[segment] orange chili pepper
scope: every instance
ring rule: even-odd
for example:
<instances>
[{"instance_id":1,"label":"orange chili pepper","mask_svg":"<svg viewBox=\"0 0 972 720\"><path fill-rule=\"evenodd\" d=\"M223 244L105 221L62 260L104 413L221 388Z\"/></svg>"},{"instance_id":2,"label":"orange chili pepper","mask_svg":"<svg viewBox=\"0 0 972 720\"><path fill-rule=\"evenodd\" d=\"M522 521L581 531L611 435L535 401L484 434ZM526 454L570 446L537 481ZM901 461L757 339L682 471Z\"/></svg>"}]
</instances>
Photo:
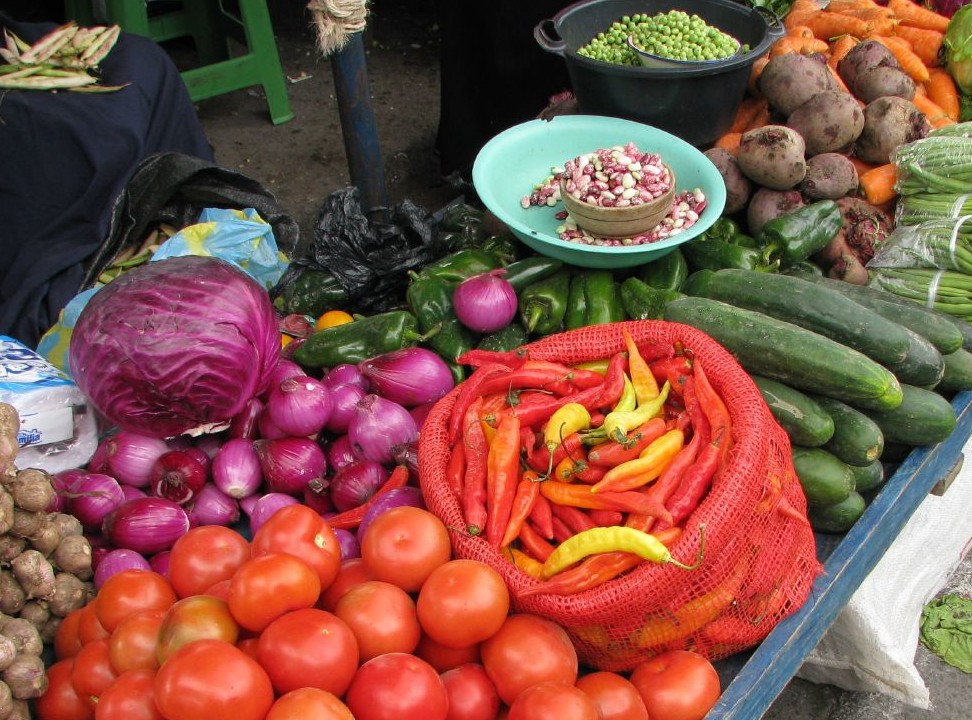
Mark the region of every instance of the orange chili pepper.
<instances>
[{"instance_id":1,"label":"orange chili pepper","mask_svg":"<svg viewBox=\"0 0 972 720\"><path fill-rule=\"evenodd\" d=\"M629 375L634 386L638 405L642 404L657 396L659 392L659 386L650 367L641 354L639 349L632 336L626 327L622 327L622 335L628 354L628 367Z\"/></svg>"},{"instance_id":2,"label":"orange chili pepper","mask_svg":"<svg viewBox=\"0 0 972 720\"><path fill-rule=\"evenodd\" d=\"M508 548L511 560L515 566L527 574L539 580L542 576L542 571L543 563L530 555L516 548Z\"/></svg>"},{"instance_id":3,"label":"orange chili pepper","mask_svg":"<svg viewBox=\"0 0 972 720\"><path fill-rule=\"evenodd\" d=\"M462 438L466 468L463 487L462 502L463 513L467 531L474 535L479 535L484 531L487 520L486 492L488 444L479 419L479 411L482 405L482 398L478 397L468 406Z\"/></svg>"},{"instance_id":4,"label":"orange chili pepper","mask_svg":"<svg viewBox=\"0 0 972 720\"><path fill-rule=\"evenodd\" d=\"M668 428L664 419L660 417L655 417L628 433L625 440L621 442L614 440L607 441L591 448L588 452L588 460L591 464L613 467L629 460L636 459L640 454L650 443L663 435Z\"/></svg>"},{"instance_id":5,"label":"orange chili pepper","mask_svg":"<svg viewBox=\"0 0 972 720\"><path fill-rule=\"evenodd\" d=\"M522 525L518 538L522 548L528 552L532 556L542 562L553 552L554 546L548 540L541 536L532 523L528 521ZM551 531L552 537L555 531Z\"/></svg>"},{"instance_id":6,"label":"orange chili pepper","mask_svg":"<svg viewBox=\"0 0 972 720\"><path fill-rule=\"evenodd\" d=\"M670 514L662 505L651 500L645 493L638 491L629 491L621 492L609 491L598 493L592 493L589 486L555 481L547 481L541 484L540 491L551 503L587 509L597 509L616 510L627 513L636 513L670 519Z\"/></svg>"},{"instance_id":7,"label":"orange chili pepper","mask_svg":"<svg viewBox=\"0 0 972 720\"><path fill-rule=\"evenodd\" d=\"M552 524L552 507L550 501L540 493L538 488L538 493L529 517L529 521L533 524L538 533L543 537L547 539L552 539L554 535Z\"/></svg>"},{"instance_id":8,"label":"orange chili pepper","mask_svg":"<svg viewBox=\"0 0 972 720\"><path fill-rule=\"evenodd\" d=\"M588 464L585 454L582 449L577 456L568 456L563 458L554 469L551 477L562 482L572 482L576 480L590 484L598 482L607 471L606 467Z\"/></svg>"},{"instance_id":9,"label":"orange chili pepper","mask_svg":"<svg viewBox=\"0 0 972 720\"><path fill-rule=\"evenodd\" d=\"M608 491L623 491L638 488L658 478L684 444L685 435L681 430L675 428L667 431L647 446L640 454L638 458L623 463L608 470L602 479L591 487L591 493L597 493Z\"/></svg>"},{"instance_id":10,"label":"orange chili pepper","mask_svg":"<svg viewBox=\"0 0 972 720\"><path fill-rule=\"evenodd\" d=\"M500 543L500 547L505 547L509 545L518 537L520 529L529 516L539 495L540 476L534 470L525 470L522 475L517 485L511 508L510 517L505 532Z\"/></svg>"},{"instance_id":11,"label":"orange chili pepper","mask_svg":"<svg viewBox=\"0 0 972 720\"><path fill-rule=\"evenodd\" d=\"M520 447L519 442L520 422L515 415L504 415L489 446L487 458L486 497L487 518L486 523L486 540L495 547L499 547L509 521L519 476Z\"/></svg>"}]
</instances>

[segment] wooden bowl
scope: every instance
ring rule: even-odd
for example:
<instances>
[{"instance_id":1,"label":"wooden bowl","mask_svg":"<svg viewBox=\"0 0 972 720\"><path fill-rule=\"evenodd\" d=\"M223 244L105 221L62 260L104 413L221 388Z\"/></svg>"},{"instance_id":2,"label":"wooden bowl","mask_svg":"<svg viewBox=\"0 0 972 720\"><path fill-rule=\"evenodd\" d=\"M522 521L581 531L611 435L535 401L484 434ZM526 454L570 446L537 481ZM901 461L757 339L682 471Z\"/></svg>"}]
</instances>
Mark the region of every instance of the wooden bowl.
<instances>
[{"instance_id":1,"label":"wooden bowl","mask_svg":"<svg viewBox=\"0 0 972 720\"><path fill-rule=\"evenodd\" d=\"M568 213L578 227L596 236L612 239L633 237L650 232L670 213L676 190L676 179L673 171L666 165L671 177L671 185L668 192L646 203L621 207L603 207L590 204L576 198L565 189L563 178L561 182L561 198Z\"/></svg>"}]
</instances>

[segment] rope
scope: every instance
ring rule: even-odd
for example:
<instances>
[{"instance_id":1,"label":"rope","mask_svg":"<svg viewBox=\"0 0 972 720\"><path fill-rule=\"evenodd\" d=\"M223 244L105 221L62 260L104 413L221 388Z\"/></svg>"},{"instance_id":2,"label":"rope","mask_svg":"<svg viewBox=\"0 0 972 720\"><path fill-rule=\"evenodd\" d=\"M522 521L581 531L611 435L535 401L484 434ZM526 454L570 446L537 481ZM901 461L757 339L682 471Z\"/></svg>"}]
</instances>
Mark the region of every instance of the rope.
<instances>
[{"instance_id":1,"label":"rope","mask_svg":"<svg viewBox=\"0 0 972 720\"><path fill-rule=\"evenodd\" d=\"M343 48L348 41L350 35L365 30L368 13L367 0L309 0L307 7L313 17L313 22L317 32L317 47L326 56Z\"/></svg>"}]
</instances>

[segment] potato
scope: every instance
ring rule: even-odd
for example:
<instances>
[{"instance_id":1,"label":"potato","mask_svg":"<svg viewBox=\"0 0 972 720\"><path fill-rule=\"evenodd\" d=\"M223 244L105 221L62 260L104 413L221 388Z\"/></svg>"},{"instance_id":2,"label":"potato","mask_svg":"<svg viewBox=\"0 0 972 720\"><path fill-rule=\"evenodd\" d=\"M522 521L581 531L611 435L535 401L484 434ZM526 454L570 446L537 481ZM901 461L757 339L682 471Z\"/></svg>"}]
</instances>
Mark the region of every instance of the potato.
<instances>
[{"instance_id":1,"label":"potato","mask_svg":"<svg viewBox=\"0 0 972 720\"><path fill-rule=\"evenodd\" d=\"M756 190L751 199L747 208L747 229L751 235L756 235L765 223L775 218L788 213L805 205L802 195L796 190L779 191L763 187Z\"/></svg>"},{"instance_id":2,"label":"potato","mask_svg":"<svg viewBox=\"0 0 972 720\"><path fill-rule=\"evenodd\" d=\"M753 191L752 183L740 170L735 156L724 148L710 148L703 153L716 167L723 179L726 189L727 198L723 213L730 215L746 207Z\"/></svg>"},{"instance_id":3,"label":"potato","mask_svg":"<svg viewBox=\"0 0 972 720\"><path fill-rule=\"evenodd\" d=\"M858 77L866 71L876 67L901 67L891 50L882 44L873 40L864 40L853 47L837 64L836 69L838 74L852 94L857 95L857 85Z\"/></svg>"},{"instance_id":4,"label":"potato","mask_svg":"<svg viewBox=\"0 0 972 720\"><path fill-rule=\"evenodd\" d=\"M853 153L864 161L876 164L885 164L889 162L891 155L898 146L925 137L931 128L926 117L911 101L895 96L883 96L873 101L864 108L864 127L853 148Z\"/></svg>"},{"instance_id":5,"label":"potato","mask_svg":"<svg viewBox=\"0 0 972 720\"><path fill-rule=\"evenodd\" d=\"M839 151L849 147L859 136L863 129L864 119L862 108L852 94L839 90L819 92L789 115L786 125L797 131L805 141L805 158L810 158L819 154Z\"/></svg>"},{"instance_id":6,"label":"potato","mask_svg":"<svg viewBox=\"0 0 972 720\"><path fill-rule=\"evenodd\" d=\"M804 179L806 171L805 144L801 135L793 129L783 125L765 125L742 134L736 159L740 169L751 181L760 186L777 190L785 190L793 188Z\"/></svg>"},{"instance_id":7,"label":"potato","mask_svg":"<svg viewBox=\"0 0 972 720\"><path fill-rule=\"evenodd\" d=\"M758 80L759 91L767 100L771 109L786 117L813 96L824 91L837 89L835 80L826 64L822 59L800 53L785 53L771 58L764 68Z\"/></svg>"},{"instance_id":8,"label":"potato","mask_svg":"<svg viewBox=\"0 0 972 720\"><path fill-rule=\"evenodd\" d=\"M869 103L881 96L896 96L911 100L915 97L916 87L914 80L898 67L878 66L865 71L858 76L855 86L854 95L864 103Z\"/></svg>"},{"instance_id":9,"label":"potato","mask_svg":"<svg viewBox=\"0 0 972 720\"><path fill-rule=\"evenodd\" d=\"M818 154L808 159L806 176L797 188L808 202L825 199L837 200L856 191L859 185L859 176L855 164L845 154L828 152Z\"/></svg>"}]
</instances>

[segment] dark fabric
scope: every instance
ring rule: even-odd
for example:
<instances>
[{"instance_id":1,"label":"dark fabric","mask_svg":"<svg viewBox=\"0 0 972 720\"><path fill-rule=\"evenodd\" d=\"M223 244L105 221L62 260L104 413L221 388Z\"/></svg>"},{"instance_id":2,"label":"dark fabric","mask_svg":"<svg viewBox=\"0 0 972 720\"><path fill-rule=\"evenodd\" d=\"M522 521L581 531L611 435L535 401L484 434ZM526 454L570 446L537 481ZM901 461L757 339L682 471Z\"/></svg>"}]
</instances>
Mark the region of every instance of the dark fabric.
<instances>
[{"instance_id":1,"label":"dark fabric","mask_svg":"<svg viewBox=\"0 0 972 720\"><path fill-rule=\"evenodd\" d=\"M11 335L32 348L55 321L60 310L81 288L86 266L108 235L112 206L141 160L158 152L180 152L212 162L214 156L176 66L161 47L149 39L123 32L112 51L100 65L102 85L130 84L118 92L97 94L13 90L0 93L0 334ZM20 23L0 13L0 28L7 27L29 43L56 26L46 23Z\"/></svg>"}]
</instances>

